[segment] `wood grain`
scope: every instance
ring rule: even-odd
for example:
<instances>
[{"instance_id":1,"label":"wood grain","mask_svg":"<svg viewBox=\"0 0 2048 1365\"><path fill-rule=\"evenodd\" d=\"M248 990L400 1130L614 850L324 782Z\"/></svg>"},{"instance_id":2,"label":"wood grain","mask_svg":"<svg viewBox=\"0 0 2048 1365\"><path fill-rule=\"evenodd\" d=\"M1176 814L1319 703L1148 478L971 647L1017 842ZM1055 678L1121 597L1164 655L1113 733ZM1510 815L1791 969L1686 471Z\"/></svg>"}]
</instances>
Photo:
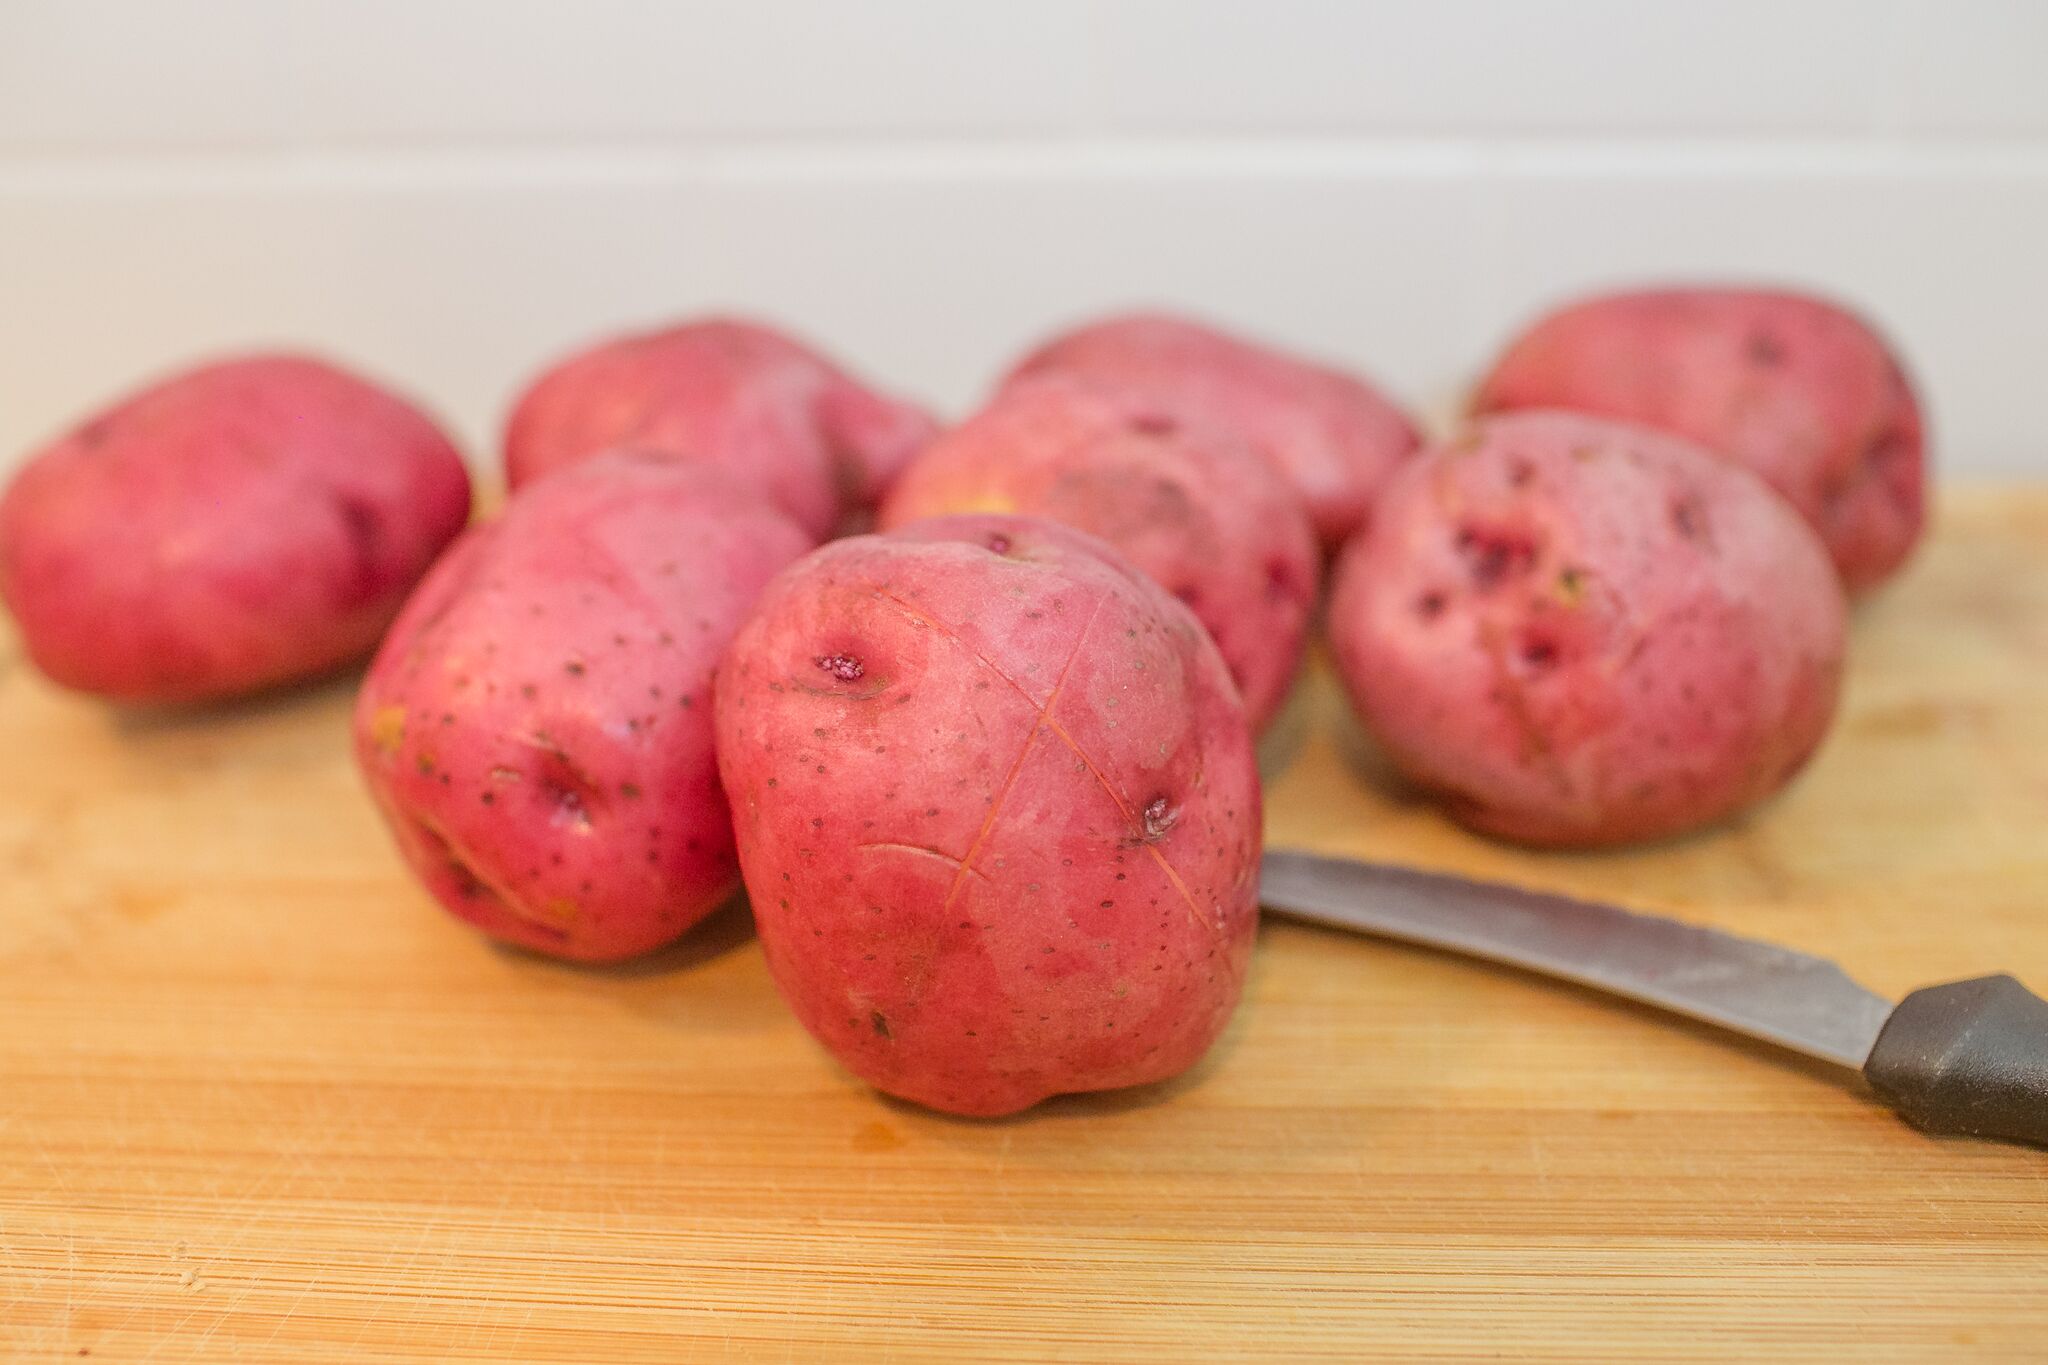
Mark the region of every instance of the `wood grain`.
<instances>
[{"instance_id":1,"label":"wood grain","mask_svg":"<svg viewBox=\"0 0 2048 1365\"><path fill-rule=\"evenodd\" d=\"M7 643L0 667L0 1351L28 1359L965 1359L1436 1358L2044 1358L2048 1353L2048 1154L1920 1136L1815 1068L1585 993L1427 953L1275 922L1265 926L1248 999L1224 1042L1194 1074L1150 1092L1056 1101L1014 1122L955 1122L876 1098L834 1067L781 1008L738 907L649 964L581 971L490 948L433 908L402 872L349 768L346 681L199 715L129 715L49 690ZM1904 581L1859 611L1847 712L1811 774L1738 827L1651 849L1596 856L1535 856L1465 837L1376 776L1320 677L1289 720L1298 750L1269 795L1273 840L1472 871L1634 903L1824 952L1885 992L2001 968L2048 987L2048 491L1971 489L1943 502L1939 535Z\"/></svg>"}]
</instances>

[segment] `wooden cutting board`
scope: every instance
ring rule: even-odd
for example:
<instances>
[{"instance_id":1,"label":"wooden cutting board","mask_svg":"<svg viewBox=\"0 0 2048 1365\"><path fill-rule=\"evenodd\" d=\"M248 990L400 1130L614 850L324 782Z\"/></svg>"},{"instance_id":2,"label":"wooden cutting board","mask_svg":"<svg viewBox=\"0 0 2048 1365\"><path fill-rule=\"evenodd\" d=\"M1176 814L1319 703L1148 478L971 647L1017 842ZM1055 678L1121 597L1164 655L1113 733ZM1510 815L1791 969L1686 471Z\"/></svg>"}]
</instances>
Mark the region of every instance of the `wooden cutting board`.
<instances>
[{"instance_id":1,"label":"wooden cutting board","mask_svg":"<svg viewBox=\"0 0 2048 1365\"><path fill-rule=\"evenodd\" d=\"M347 682L197 715L131 715L56 693L31 675L8 640L0 667L0 1351L32 1359L884 1359L1510 1356L1549 1359L2048 1356L2048 1153L1920 1136L1820 1069L1593 995L1422 951L1269 921L1242 1012L1196 1073L1148 1092L1056 1101L1012 1122L956 1122L878 1098L834 1067L780 1006L740 908L646 964L583 971L492 948L437 911L404 876L346 757ZM1730 829L1646 850L1583 857L1521 853L1460 834L1373 774L1323 677L1313 678L1278 745L1296 750L1269 793L1272 841L1451 868L1629 902L1828 954L1882 992L2004 968L2048 989L2048 492L1974 489L1944 501L1938 535L1902 583L1859 610L1846 712L1814 768L1784 797Z\"/></svg>"}]
</instances>

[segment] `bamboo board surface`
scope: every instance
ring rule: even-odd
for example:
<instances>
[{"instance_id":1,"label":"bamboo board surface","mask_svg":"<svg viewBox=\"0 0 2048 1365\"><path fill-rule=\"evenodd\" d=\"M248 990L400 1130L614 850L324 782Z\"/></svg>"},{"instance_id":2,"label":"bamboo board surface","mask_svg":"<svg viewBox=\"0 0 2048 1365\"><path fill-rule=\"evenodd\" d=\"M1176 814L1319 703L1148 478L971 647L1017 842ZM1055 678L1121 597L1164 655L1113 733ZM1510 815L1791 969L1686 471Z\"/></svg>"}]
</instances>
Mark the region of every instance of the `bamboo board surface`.
<instances>
[{"instance_id":1,"label":"bamboo board surface","mask_svg":"<svg viewBox=\"0 0 2048 1365\"><path fill-rule=\"evenodd\" d=\"M1191 1359L1244 1356L1594 1359L1680 1356L2048 1359L2048 1153L1922 1137L1820 1069L1592 995L1427 952L1268 921L1244 1007L1212 1057L1183 1080L1136 1094L1058 1100L1011 1122L956 1122L879 1099L838 1070L782 1009L738 906L645 965L582 971L491 948L433 908L403 873L355 779L345 748L348 680L198 715L128 715L48 689L0 640L0 1355L30 1359ZM1943 500L1937 536L1902 582L1859 611L1847 708L1815 767L1785 796L1733 828L1650 849L1588 857L1522 853L1462 835L1363 767L1326 677L1312 677L1279 739L1294 754L1269 791L1270 841L1467 871L1618 900L1825 953L1881 992L2004 969L2048 990L2048 490L1967 489Z\"/></svg>"}]
</instances>

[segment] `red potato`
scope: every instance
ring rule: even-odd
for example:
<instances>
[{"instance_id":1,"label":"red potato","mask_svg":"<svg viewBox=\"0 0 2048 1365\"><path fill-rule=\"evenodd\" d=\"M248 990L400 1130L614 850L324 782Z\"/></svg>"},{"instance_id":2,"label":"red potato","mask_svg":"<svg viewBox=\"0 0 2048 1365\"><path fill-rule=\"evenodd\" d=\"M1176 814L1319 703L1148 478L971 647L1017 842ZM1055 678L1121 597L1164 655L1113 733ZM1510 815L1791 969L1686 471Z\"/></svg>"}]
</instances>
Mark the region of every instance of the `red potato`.
<instances>
[{"instance_id":1,"label":"red potato","mask_svg":"<svg viewBox=\"0 0 2048 1365\"><path fill-rule=\"evenodd\" d=\"M905 464L937 431L924 411L864 387L804 344L744 319L709 319L609 340L560 361L533 382L516 401L505 435L506 476L514 489L549 471L617 446L711 461L755 488L815 535L824 536L847 514L874 503Z\"/></svg>"},{"instance_id":2,"label":"red potato","mask_svg":"<svg viewBox=\"0 0 2048 1365\"><path fill-rule=\"evenodd\" d=\"M1836 702L1844 652L1845 602L1822 546L1786 503L1748 472L1668 435L1574 414L1529 412L1486 420L1465 438L1427 453L1385 490L1370 529L1342 557L1328 618L1335 661L1361 717L1411 779L1440 796L1450 815L1480 831L1538 845L1587 846L1655 838L1714 822L1774 793L1802 767L1826 734Z\"/></svg>"},{"instance_id":3,"label":"red potato","mask_svg":"<svg viewBox=\"0 0 2048 1365\"><path fill-rule=\"evenodd\" d=\"M1638 423L1689 438L1750 468L1783 494L1820 534L1850 592L1871 588L1898 570L1918 539L1924 520L1924 430L1911 382L1885 341L1863 320L1825 300L1793 293L1731 288L1672 288L1625 292L1591 298L1546 315L1514 341L1483 382L1473 405L1479 414L1529 408L1565 408Z\"/></svg>"},{"instance_id":4,"label":"red potato","mask_svg":"<svg viewBox=\"0 0 2048 1365\"><path fill-rule=\"evenodd\" d=\"M1298 498L1269 466L1229 433L1207 432L1180 422L1147 400L1061 377L1014 385L982 412L934 441L900 478L880 512L883 530L947 513L1008 512L1044 517L1085 530L1107 541L1191 608L1217 643L1241 695L1253 731L1263 728L1284 700L1300 663L1319 570L1316 542Z\"/></svg>"},{"instance_id":5,"label":"red potato","mask_svg":"<svg viewBox=\"0 0 2048 1365\"><path fill-rule=\"evenodd\" d=\"M628 453L611 453L540 481L514 498L500 520L472 531L430 573L392 630L364 682L355 711L356 758L407 861L447 909L496 938L566 959L607 962L640 954L678 937L731 894L737 875L731 828L713 754L710 687L716 661L764 583L812 544L802 528L715 468Z\"/></svg>"},{"instance_id":6,"label":"red potato","mask_svg":"<svg viewBox=\"0 0 2048 1365\"><path fill-rule=\"evenodd\" d=\"M430 420L407 402L327 363L294 355L254 355L189 370L125 398L30 457L0 501L0 594L16 618L29 656L54 682L130 703L185 703L223 698L330 671L370 651L419 577L469 518L470 486L460 455Z\"/></svg>"},{"instance_id":7,"label":"red potato","mask_svg":"<svg viewBox=\"0 0 2048 1365\"><path fill-rule=\"evenodd\" d=\"M1149 313L1109 317L1044 342L1013 369L1007 382L1060 373L1130 388L1189 421L1233 431L1264 456L1303 498L1322 543L1334 549L1362 525L1376 490L1420 442L1415 428L1396 406L1357 377L1187 319Z\"/></svg>"},{"instance_id":8,"label":"red potato","mask_svg":"<svg viewBox=\"0 0 2048 1365\"><path fill-rule=\"evenodd\" d=\"M720 768L732 805L742 867L771 972L806 1028L854 1072L886 1092L959 1115L1005 1115L1059 1093L1126 1087L1174 1076L1194 1063L1218 1036L1238 1000L1255 932L1261 801L1249 732L1220 656L1191 614L1097 539L1040 519L982 516L926 520L887 535L838 540L800 562L771 585L719 669L717 723Z\"/></svg>"}]
</instances>

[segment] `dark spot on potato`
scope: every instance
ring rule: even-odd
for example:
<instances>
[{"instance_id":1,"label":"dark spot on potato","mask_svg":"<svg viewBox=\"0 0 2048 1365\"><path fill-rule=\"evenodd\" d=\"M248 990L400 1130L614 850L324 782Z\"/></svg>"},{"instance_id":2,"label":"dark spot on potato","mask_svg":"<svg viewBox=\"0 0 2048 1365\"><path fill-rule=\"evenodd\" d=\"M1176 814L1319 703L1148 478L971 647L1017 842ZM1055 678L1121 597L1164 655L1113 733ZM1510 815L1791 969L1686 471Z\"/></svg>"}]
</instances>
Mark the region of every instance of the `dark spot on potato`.
<instances>
[{"instance_id":1,"label":"dark spot on potato","mask_svg":"<svg viewBox=\"0 0 2048 1365\"><path fill-rule=\"evenodd\" d=\"M1295 565L1287 559L1276 557L1267 560L1265 567L1265 584L1267 596L1279 600L1309 596L1298 576Z\"/></svg>"},{"instance_id":2,"label":"dark spot on potato","mask_svg":"<svg viewBox=\"0 0 2048 1365\"><path fill-rule=\"evenodd\" d=\"M524 699L531 700L537 696L537 689L532 683L524 684L520 687L520 694Z\"/></svg>"},{"instance_id":3,"label":"dark spot on potato","mask_svg":"<svg viewBox=\"0 0 2048 1365\"><path fill-rule=\"evenodd\" d=\"M1711 527L1703 500L1697 494L1688 493L1675 500L1670 509L1670 520L1674 530L1682 539L1711 548L1713 538Z\"/></svg>"},{"instance_id":4,"label":"dark spot on potato","mask_svg":"<svg viewBox=\"0 0 2048 1365\"><path fill-rule=\"evenodd\" d=\"M450 854L447 858L447 868L454 881L457 894L464 899L473 899L485 891L484 886L471 869L464 863Z\"/></svg>"},{"instance_id":5,"label":"dark spot on potato","mask_svg":"<svg viewBox=\"0 0 2048 1365\"><path fill-rule=\"evenodd\" d=\"M1873 471L1897 460L1907 457L1910 452L1910 441L1907 433L1895 424L1879 433L1865 448L1862 455L1862 460L1867 469Z\"/></svg>"},{"instance_id":6,"label":"dark spot on potato","mask_svg":"<svg viewBox=\"0 0 2048 1365\"><path fill-rule=\"evenodd\" d=\"M1520 653L1523 664L1534 670L1543 670L1552 666L1558 661L1558 650L1556 644L1548 638L1532 635L1523 642Z\"/></svg>"},{"instance_id":7,"label":"dark spot on potato","mask_svg":"<svg viewBox=\"0 0 2048 1365\"><path fill-rule=\"evenodd\" d=\"M1139 434L1157 437L1171 436L1180 430L1179 422L1166 412L1147 410L1132 415L1128 422L1128 429Z\"/></svg>"},{"instance_id":8,"label":"dark spot on potato","mask_svg":"<svg viewBox=\"0 0 2048 1365\"><path fill-rule=\"evenodd\" d=\"M856 657L842 653L818 656L814 661L817 667L842 681L852 681L861 678L865 671L862 662Z\"/></svg>"},{"instance_id":9,"label":"dark spot on potato","mask_svg":"<svg viewBox=\"0 0 2048 1365\"><path fill-rule=\"evenodd\" d=\"M349 545L349 553L356 577L360 583L367 584L375 577L375 564L383 539L383 527L377 508L368 500L347 492L337 491L331 497Z\"/></svg>"},{"instance_id":10,"label":"dark spot on potato","mask_svg":"<svg viewBox=\"0 0 2048 1365\"><path fill-rule=\"evenodd\" d=\"M1529 570L1535 562L1537 547L1528 536L1506 529L1467 525L1460 529L1456 538L1456 548L1465 561L1474 580L1481 588L1490 588Z\"/></svg>"},{"instance_id":11,"label":"dark spot on potato","mask_svg":"<svg viewBox=\"0 0 2048 1365\"><path fill-rule=\"evenodd\" d=\"M641 789L637 784L630 782L620 783L620 794L627 799L638 799L642 794Z\"/></svg>"},{"instance_id":12,"label":"dark spot on potato","mask_svg":"<svg viewBox=\"0 0 2048 1365\"><path fill-rule=\"evenodd\" d=\"M1760 331L1749 336L1746 347L1746 353L1751 362L1762 368L1774 368L1781 364L1785 357L1784 346L1768 333Z\"/></svg>"},{"instance_id":13,"label":"dark spot on potato","mask_svg":"<svg viewBox=\"0 0 2048 1365\"><path fill-rule=\"evenodd\" d=\"M564 663L564 669L569 675L580 677L585 675L586 667L581 661L571 660Z\"/></svg>"},{"instance_id":14,"label":"dark spot on potato","mask_svg":"<svg viewBox=\"0 0 2048 1365\"><path fill-rule=\"evenodd\" d=\"M1447 605L1447 599L1444 593L1436 591L1430 591L1422 594L1415 602L1414 611L1418 618L1426 622L1435 620L1442 614Z\"/></svg>"},{"instance_id":15,"label":"dark spot on potato","mask_svg":"<svg viewBox=\"0 0 2048 1365\"><path fill-rule=\"evenodd\" d=\"M1509 466L1508 481L1511 487L1519 489L1527 486L1534 477L1534 468L1526 459L1516 459Z\"/></svg>"},{"instance_id":16,"label":"dark spot on potato","mask_svg":"<svg viewBox=\"0 0 2048 1365\"><path fill-rule=\"evenodd\" d=\"M1891 465L1907 458L1912 450L1907 434L1895 425L1879 431L1864 447L1853 464L1844 469L1832 471L1825 479L1821 488L1822 516L1830 518L1841 516L1843 506L1857 489L1873 481L1882 482L1888 480Z\"/></svg>"}]
</instances>

